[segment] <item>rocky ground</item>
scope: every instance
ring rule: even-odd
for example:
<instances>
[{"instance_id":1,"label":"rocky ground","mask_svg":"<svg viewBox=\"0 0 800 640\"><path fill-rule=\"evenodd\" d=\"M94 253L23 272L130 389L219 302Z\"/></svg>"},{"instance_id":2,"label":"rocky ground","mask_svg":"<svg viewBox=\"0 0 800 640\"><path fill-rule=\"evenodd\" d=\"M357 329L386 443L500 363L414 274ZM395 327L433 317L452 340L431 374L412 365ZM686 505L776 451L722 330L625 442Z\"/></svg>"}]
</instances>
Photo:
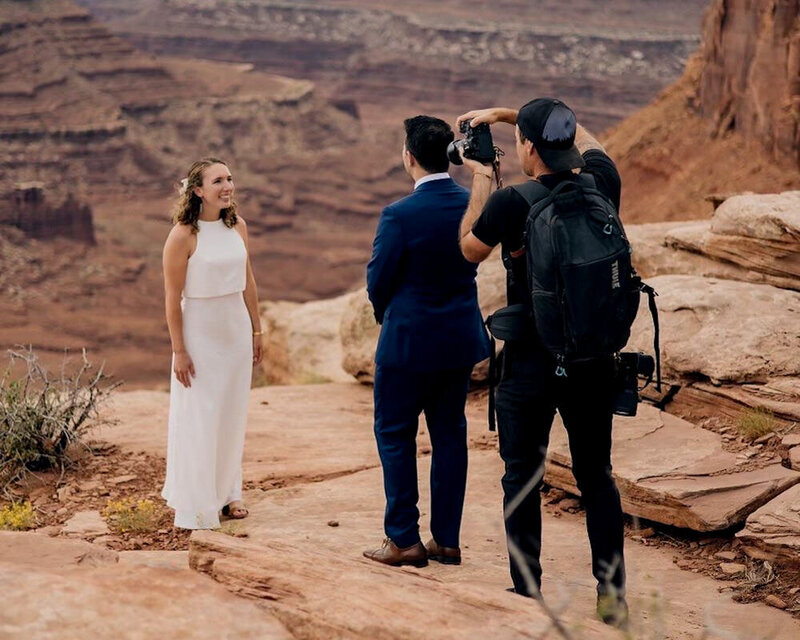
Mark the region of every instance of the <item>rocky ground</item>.
<instances>
[{"instance_id":1,"label":"rocky ground","mask_svg":"<svg viewBox=\"0 0 800 640\"><path fill-rule=\"evenodd\" d=\"M296 638L371 637L381 628L382 637L406 637L400 632L422 628L421 604L397 588L410 580L425 602L433 599L466 622L449 630L480 628L486 611L493 611L497 638L540 637L529 630L547 626L546 619L521 600L503 593L508 581L500 505L501 463L496 452L496 436L486 431L484 393L473 394L469 404L471 463L463 539L465 562L460 569L433 566L419 570L390 571L359 559L361 549L380 542L382 499L380 473L371 430L371 391L362 385L347 383L265 388L253 391L244 467L246 492L251 518L225 522L220 533L188 535L171 530L168 511L160 505L152 533L123 535L109 531L101 513L111 501L126 497L156 501L163 476L167 393L146 391L117 394L110 409L121 421L94 434L106 443L61 478L55 475L32 478L20 490L35 502L42 532L56 537L54 545L72 537L92 542L91 549L123 552L121 556L163 565L171 557L145 556L146 551L189 549L191 565L232 590L260 601ZM782 608L798 617L798 573L783 562L751 559L731 530L695 533L632 517L626 527L634 638L700 638L723 637L726 629L740 638L792 638L800 628ZM608 637L593 622L588 550L579 498L551 485L545 492L545 594L573 630L580 627L584 637ZM389 611L406 608L404 619L367 620L357 603L377 600ZM424 529L427 510L426 475L431 453L423 421L419 449ZM319 571L339 574L337 588L349 604L344 610L319 582ZM615 444L617 466L625 468L627 453ZM0 569L12 570L15 558L0 557ZM554 427L554 451L558 450L561 427ZM451 637L444 626L430 637ZM26 532L32 545L43 536ZM11 623L0 613L0 630ZM737 605L733 600L771 604ZM331 623L342 635L330 634Z\"/></svg>"}]
</instances>

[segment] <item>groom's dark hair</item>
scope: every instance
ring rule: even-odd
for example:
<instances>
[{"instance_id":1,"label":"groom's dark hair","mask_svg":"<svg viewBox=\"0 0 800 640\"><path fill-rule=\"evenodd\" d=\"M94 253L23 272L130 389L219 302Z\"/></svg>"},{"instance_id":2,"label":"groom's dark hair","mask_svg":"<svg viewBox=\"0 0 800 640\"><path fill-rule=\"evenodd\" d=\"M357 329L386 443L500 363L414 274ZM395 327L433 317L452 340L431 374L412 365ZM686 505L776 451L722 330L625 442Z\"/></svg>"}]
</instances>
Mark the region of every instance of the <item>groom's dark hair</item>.
<instances>
[{"instance_id":1,"label":"groom's dark hair","mask_svg":"<svg viewBox=\"0 0 800 640\"><path fill-rule=\"evenodd\" d=\"M450 126L444 121L438 118L424 115L420 115L404 120L406 135L405 145L407 149L414 157L420 166L429 173L447 172L449 165L449 161L447 157L447 147L454 139L454 134Z\"/></svg>"}]
</instances>

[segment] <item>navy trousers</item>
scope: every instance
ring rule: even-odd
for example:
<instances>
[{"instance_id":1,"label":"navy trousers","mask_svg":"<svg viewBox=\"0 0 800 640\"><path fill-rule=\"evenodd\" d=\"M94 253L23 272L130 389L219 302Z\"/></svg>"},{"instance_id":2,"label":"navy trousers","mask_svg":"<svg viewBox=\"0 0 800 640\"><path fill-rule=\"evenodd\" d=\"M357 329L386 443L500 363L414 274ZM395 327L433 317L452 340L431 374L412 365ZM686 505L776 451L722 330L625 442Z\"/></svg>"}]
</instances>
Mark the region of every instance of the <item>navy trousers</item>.
<instances>
[{"instance_id":1,"label":"navy trousers","mask_svg":"<svg viewBox=\"0 0 800 640\"><path fill-rule=\"evenodd\" d=\"M403 549L420 541L416 455L416 439L419 415L424 411L432 444L431 487L431 533L438 544L449 547L458 547L467 473L467 426L464 411L471 368L428 372L414 372L377 365L375 376L375 435L383 470L386 505L384 525L386 536Z\"/></svg>"}]
</instances>

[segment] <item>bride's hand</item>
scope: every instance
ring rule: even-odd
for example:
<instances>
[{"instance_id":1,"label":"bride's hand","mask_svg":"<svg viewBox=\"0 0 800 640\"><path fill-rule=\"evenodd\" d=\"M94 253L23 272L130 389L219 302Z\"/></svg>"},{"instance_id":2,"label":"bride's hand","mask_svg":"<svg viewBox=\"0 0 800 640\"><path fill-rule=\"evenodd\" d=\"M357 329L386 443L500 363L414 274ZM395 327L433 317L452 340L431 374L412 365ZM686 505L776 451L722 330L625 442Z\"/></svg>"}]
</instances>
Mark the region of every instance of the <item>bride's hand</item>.
<instances>
[{"instance_id":1,"label":"bride's hand","mask_svg":"<svg viewBox=\"0 0 800 640\"><path fill-rule=\"evenodd\" d=\"M187 351L174 352L174 372L177 379L183 386L187 388L191 387L191 378L196 376L192 360Z\"/></svg>"},{"instance_id":2,"label":"bride's hand","mask_svg":"<svg viewBox=\"0 0 800 640\"><path fill-rule=\"evenodd\" d=\"M253 337L253 365L258 365L262 361L263 355L263 343L261 334Z\"/></svg>"}]
</instances>

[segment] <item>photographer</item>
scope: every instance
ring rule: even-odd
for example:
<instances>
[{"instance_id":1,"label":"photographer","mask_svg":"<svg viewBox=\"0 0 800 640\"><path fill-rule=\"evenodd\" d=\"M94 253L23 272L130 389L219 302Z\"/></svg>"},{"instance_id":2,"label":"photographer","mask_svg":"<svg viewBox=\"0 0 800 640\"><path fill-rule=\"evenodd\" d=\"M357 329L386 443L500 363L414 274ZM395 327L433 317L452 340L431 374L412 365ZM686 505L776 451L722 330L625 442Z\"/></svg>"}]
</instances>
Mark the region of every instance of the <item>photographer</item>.
<instances>
[{"instance_id":1,"label":"photographer","mask_svg":"<svg viewBox=\"0 0 800 640\"><path fill-rule=\"evenodd\" d=\"M592 554L592 571L598 583L597 611L604 622L622 627L627 621L623 551L623 520L620 497L611 474L611 442L614 366L612 355L573 361L557 360L546 344L532 317L525 229L532 203L544 199L549 193L581 189L587 182L618 211L621 185L617 169L600 144L577 123L573 112L561 101L543 97L527 103L520 110L493 108L468 112L458 117L457 124L468 122L473 126L503 122L515 126L516 150L523 172L532 179L525 185L503 188L490 195L493 178L492 166L464 157L464 163L473 172L471 198L460 228L462 254L475 264L486 259L497 244L501 244L508 276L507 303L525 309L520 334L506 340L502 356L502 372L496 396L500 452L506 467L502 480L512 579L515 593L540 598L541 574L540 556L542 520L539 494L552 421L558 409L568 433L573 472L582 496Z\"/></svg>"}]
</instances>

